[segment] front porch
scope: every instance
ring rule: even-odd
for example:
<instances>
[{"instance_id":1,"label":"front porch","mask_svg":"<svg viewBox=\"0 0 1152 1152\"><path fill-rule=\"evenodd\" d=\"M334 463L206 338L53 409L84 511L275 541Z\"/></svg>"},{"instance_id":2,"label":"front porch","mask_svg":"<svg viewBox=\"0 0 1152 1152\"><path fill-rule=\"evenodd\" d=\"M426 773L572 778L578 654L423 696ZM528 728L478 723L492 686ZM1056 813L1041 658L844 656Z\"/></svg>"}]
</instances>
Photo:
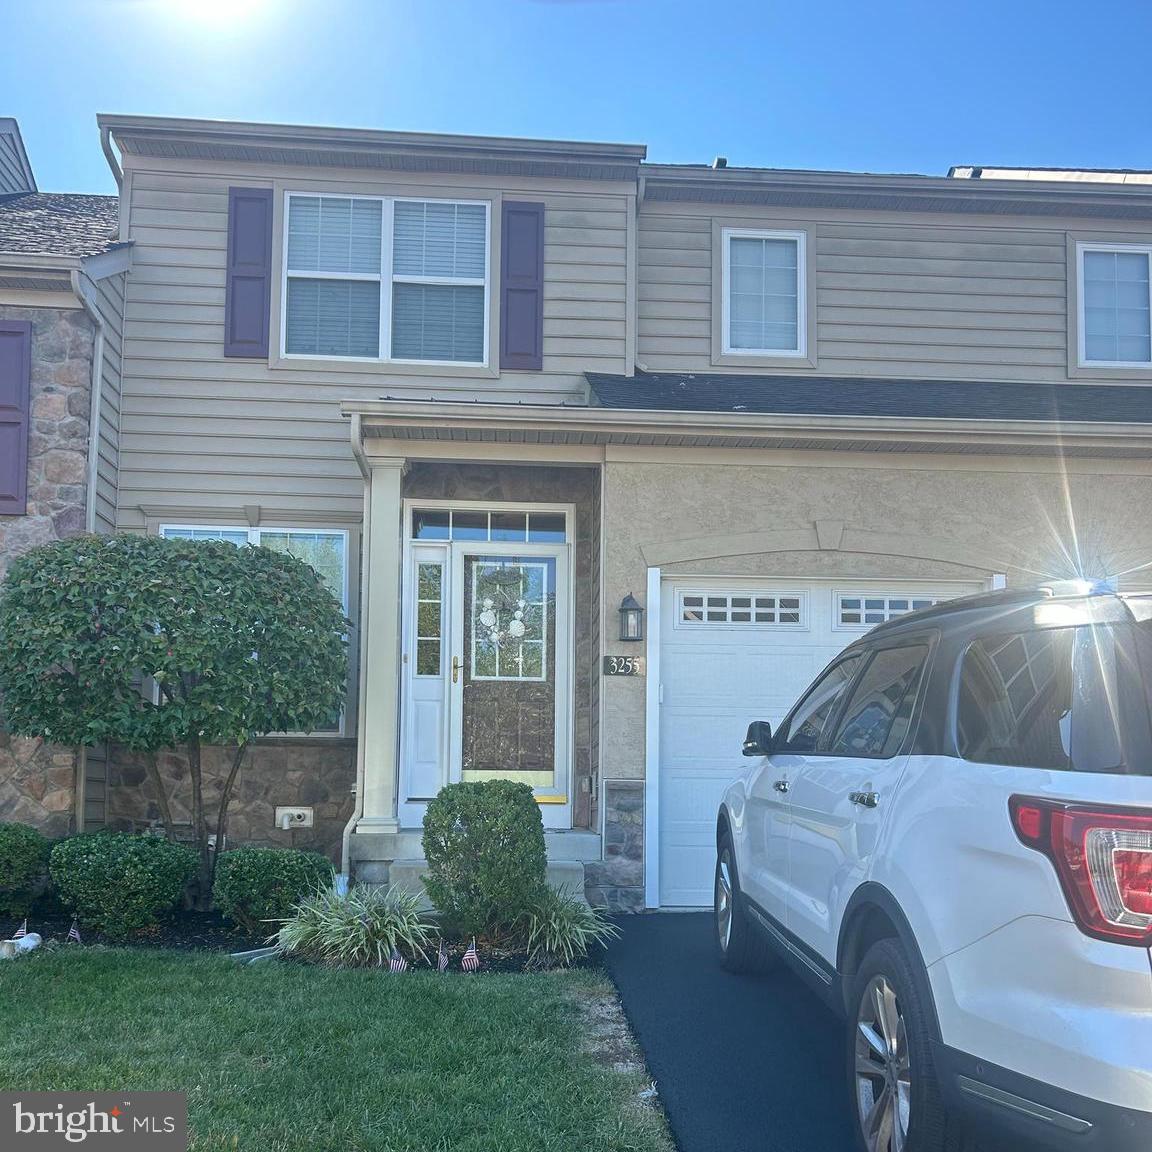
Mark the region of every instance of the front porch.
<instances>
[{"instance_id":1,"label":"front porch","mask_svg":"<svg viewBox=\"0 0 1152 1152\"><path fill-rule=\"evenodd\" d=\"M413 442L395 456L396 444L373 435L356 419L353 439L366 480L357 811L345 835L345 865L357 879L418 890L423 871L422 820L427 803L447 782L507 777L532 785L543 816L551 884L579 890L602 887L598 740L599 570L600 468L519 459L512 444L455 459L449 444ZM599 903L612 902L611 893L592 892Z\"/></svg>"}]
</instances>

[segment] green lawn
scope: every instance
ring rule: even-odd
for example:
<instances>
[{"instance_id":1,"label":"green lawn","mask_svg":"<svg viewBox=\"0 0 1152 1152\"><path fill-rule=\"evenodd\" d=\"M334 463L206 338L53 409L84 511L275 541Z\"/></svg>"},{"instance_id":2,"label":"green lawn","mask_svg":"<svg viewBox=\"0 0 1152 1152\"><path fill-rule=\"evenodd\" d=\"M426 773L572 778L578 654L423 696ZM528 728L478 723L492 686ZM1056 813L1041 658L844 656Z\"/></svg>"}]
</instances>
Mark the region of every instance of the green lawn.
<instances>
[{"instance_id":1,"label":"green lawn","mask_svg":"<svg viewBox=\"0 0 1152 1152\"><path fill-rule=\"evenodd\" d=\"M581 1052L580 998L605 992L603 978L587 972L459 977L417 972L396 976L377 971L330 972L293 964L238 966L225 957L71 947L0 962L0 1090L65 1090L162 1089L187 1091L193 1150L230 1149L257 1152L483 1152L633 1150L668 1152L661 1118L637 1101L638 1077L622 1077Z\"/></svg>"}]
</instances>

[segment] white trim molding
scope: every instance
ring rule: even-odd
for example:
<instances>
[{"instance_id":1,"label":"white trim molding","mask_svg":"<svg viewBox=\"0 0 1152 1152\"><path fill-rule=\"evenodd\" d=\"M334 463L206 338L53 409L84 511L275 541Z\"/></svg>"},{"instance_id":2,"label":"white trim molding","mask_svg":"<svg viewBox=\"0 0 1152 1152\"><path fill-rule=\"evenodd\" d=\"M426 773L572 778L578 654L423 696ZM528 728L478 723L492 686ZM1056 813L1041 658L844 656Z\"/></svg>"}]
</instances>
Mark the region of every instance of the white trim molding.
<instances>
[{"instance_id":1,"label":"white trim molding","mask_svg":"<svg viewBox=\"0 0 1152 1152\"><path fill-rule=\"evenodd\" d=\"M660 753L660 707L662 702L661 671L661 568L650 566L647 570L646 602L645 606L648 625L646 648L647 675L645 685L645 772L644 795L644 901L646 909L660 907L659 884L659 775Z\"/></svg>"}]
</instances>

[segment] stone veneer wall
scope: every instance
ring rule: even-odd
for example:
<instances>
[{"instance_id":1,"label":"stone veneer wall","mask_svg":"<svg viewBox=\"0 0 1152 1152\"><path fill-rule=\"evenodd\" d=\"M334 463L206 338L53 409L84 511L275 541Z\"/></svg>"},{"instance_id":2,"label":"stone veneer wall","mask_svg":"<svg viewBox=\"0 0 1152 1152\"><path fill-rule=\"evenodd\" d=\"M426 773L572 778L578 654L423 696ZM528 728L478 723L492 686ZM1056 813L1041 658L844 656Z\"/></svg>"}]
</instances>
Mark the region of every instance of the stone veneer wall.
<instances>
[{"instance_id":1,"label":"stone veneer wall","mask_svg":"<svg viewBox=\"0 0 1152 1152\"><path fill-rule=\"evenodd\" d=\"M590 903L621 912L638 912L644 909L644 782L640 780L605 781L604 788L604 860L585 864L586 896Z\"/></svg>"},{"instance_id":2,"label":"stone veneer wall","mask_svg":"<svg viewBox=\"0 0 1152 1152\"><path fill-rule=\"evenodd\" d=\"M309 739L268 739L251 746L238 775L228 810L226 848L247 844L290 847L322 852L339 865L343 830L352 813L356 766L356 741L318 737ZM140 830L161 822L161 807L146 757L115 746L110 751L108 767L108 826L119 830ZM158 757L157 764L176 824L191 822L191 790L187 759L183 753L165 752ZM232 749L206 748L202 757L204 800L212 830L215 826L215 816L223 783L231 765ZM275 827L276 806L313 807L314 827L285 831Z\"/></svg>"},{"instance_id":3,"label":"stone veneer wall","mask_svg":"<svg viewBox=\"0 0 1152 1152\"><path fill-rule=\"evenodd\" d=\"M91 375L94 335L92 323L83 311L49 308L0 307L0 319L32 321L31 417L29 447L27 515L0 517L0 578L13 558L33 547L84 532L86 522L87 468ZM64 835L74 828L77 761L76 751L8 735L0 727L0 820L32 824L51 836Z\"/></svg>"}]
</instances>

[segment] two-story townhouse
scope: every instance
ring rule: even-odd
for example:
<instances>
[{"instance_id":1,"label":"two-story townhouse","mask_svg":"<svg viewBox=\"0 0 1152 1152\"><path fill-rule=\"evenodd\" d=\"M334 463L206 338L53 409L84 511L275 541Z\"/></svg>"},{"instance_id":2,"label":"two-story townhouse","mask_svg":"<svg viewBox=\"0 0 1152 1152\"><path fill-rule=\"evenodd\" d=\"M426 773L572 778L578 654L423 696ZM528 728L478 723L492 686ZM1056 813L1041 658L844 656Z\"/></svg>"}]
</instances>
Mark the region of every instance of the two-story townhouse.
<instances>
[{"instance_id":1,"label":"two-story townhouse","mask_svg":"<svg viewBox=\"0 0 1152 1152\"><path fill-rule=\"evenodd\" d=\"M992 586L1079 575L1139 586L1152 560L1152 533L1144 510L1152 493L1152 189L1137 177L960 169L943 178L646 164L643 147L102 116L105 148L122 183L119 239L133 244L125 295L114 505L116 530L210 536L290 550L318 566L354 619L352 692L333 731L266 740L244 770L229 837L319 844L364 878L411 882L420 870L420 822L426 802L445 782L507 776L531 784L541 805L555 878L585 881L589 897L623 908L709 904L717 798L736 768L747 721L776 720L826 661L870 625L924 603ZM113 754L108 820L146 822L153 802L142 767ZM278 833L276 805L313 807L312 832ZM1034 668L1020 667L1021 699Z\"/></svg>"},{"instance_id":2,"label":"two-story townhouse","mask_svg":"<svg viewBox=\"0 0 1152 1152\"><path fill-rule=\"evenodd\" d=\"M118 197L39 192L17 123L0 116L0 577L11 559L31 547L87 531L110 531L114 522L115 458L114 417L120 368L120 320L128 246L118 242ZM0 819L30 822L57 836L82 823L85 807L93 824L103 816L104 774L102 749L82 753L8 735L0 722Z\"/></svg>"}]
</instances>

